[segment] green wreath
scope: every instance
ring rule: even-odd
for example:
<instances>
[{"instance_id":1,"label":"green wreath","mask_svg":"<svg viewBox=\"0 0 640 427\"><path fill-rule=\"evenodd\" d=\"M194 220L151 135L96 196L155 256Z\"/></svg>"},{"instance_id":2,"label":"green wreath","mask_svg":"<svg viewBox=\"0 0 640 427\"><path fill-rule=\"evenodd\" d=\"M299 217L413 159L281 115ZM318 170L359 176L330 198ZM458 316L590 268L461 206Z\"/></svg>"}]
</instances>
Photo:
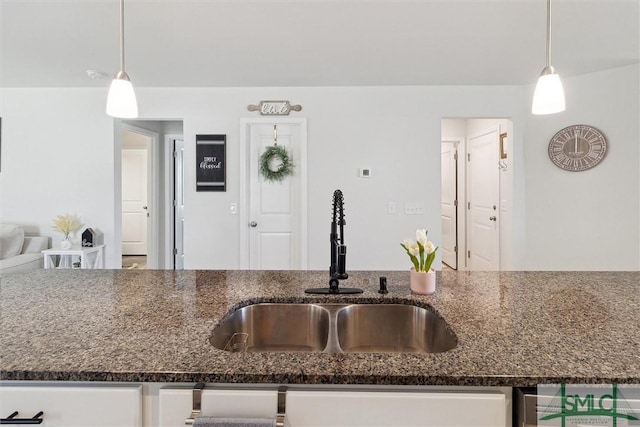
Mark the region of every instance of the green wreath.
<instances>
[{"instance_id":1,"label":"green wreath","mask_svg":"<svg viewBox=\"0 0 640 427\"><path fill-rule=\"evenodd\" d=\"M286 177L293 174L294 165L290 159L289 155L284 147L280 146L269 146L261 156L259 169L261 174L266 181L280 182ZM276 159L279 160L280 164L276 171L271 168L271 162Z\"/></svg>"}]
</instances>

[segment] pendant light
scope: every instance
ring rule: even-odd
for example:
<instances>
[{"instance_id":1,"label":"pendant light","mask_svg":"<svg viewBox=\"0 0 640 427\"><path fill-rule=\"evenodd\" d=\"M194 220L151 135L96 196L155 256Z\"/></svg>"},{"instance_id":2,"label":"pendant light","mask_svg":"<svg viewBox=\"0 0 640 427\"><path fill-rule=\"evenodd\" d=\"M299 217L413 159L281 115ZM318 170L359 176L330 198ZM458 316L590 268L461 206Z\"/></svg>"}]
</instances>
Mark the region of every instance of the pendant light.
<instances>
[{"instance_id":1,"label":"pendant light","mask_svg":"<svg viewBox=\"0 0 640 427\"><path fill-rule=\"evenodd\" d=\"M559 75L556 73L554 68L550 65L551 59L551 11L550 0L547 0L547 32L546 55L546 65L541 73L536 86L533 99L532 110L533 114L538 115L551 114L561 112L565 110L565 100L563 88Z\"/></svg>"},{"instance_id":2,"label":"pendant light","mask_svg":"<svg viewBox=\"0 0 640 427\"><path fill-rule=\"evenodd\" d=\"M124 36L124 0L120 0L120 71L115 75L110 87L107 100L106 113L110 116L120 118L138 118L138 111L137 102L133 86L128 75L125 71Z\"/></svg>"}]
</instances>

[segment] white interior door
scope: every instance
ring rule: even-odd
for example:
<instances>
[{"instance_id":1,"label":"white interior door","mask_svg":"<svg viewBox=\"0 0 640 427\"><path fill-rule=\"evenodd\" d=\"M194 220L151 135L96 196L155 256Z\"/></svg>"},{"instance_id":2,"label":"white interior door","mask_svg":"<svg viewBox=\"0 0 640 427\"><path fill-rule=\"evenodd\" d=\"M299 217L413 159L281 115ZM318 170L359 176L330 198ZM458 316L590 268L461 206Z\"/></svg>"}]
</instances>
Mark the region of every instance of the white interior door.
<instances>
[{"instance_id":1,"label":"white interior door","mask_svg":"<svg viewBox=\"0 0 640 427\"><path fill-rule=\"evenodd\" d=\"M442 176L441 191L441 215L442 237L441 250L442 262L446 264L453 269L457 269L457 144L452 142L445 142L443 141L441 145L441 172Z\"/></svg>"},{"instance_id":2,"label":"white interior door","mask_svg":"<svg viewBox=\"0 0 640 427\"><path fill-rule=\"evenodd\" d=\"M147 255L147 250L148 193L147 176L148 149L122 149L122 255Z\"/></svg>"},{"instance_id":3,"label":"white interior door","mask_svg":"<svg viewBox=\"0 0 640 427\"><path fill-rule=\"evenodd\" d=\"M253 124L248 126L248 188L248 219L247 217L249 262L248 268L266 270L285 270L306 268L306 263L304 246L302 242L306 240L306 210L303 189L305 167L303 163L302 148L306 142L306 133L300 125L273 122L266 124ZM267 182L259 173L259 160L266 147L274 145L274 124L277 124L277 144L286 148L295 166L293 175L286 177L282 182Z\"/></svg>"},{"instance_id":4,"label":"white interior door","mask_svg":"<svg viewBox=\"0 0 640 427\"><path fill-rule=\"evenodd\" d=\"M184 189L184 141L176 139L174 143L174 230L174 269L179 270L184 269Z\"/></svg>"},{"instance_id":5,"label":"white interior door","mask_svg":"<svg viewBox=\"0 0 640 427\"><path fill-rule=\"evenodd\" d=\"M469 261L469 269L477 271L500 271L498 211L499 201L499 129L495 128L481 133L469 139L468 148L468 173L467 177L468 215L468 238L467 245Z\"/></svg>"}]
</instances>

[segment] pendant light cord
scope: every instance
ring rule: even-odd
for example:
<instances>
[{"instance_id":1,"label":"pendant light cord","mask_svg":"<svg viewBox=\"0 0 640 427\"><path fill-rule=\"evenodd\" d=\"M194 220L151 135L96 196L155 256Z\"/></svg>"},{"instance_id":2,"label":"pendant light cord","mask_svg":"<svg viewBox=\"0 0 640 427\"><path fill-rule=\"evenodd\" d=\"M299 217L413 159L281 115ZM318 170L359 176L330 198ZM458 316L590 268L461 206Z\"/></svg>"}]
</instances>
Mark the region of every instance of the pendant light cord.
<instances>
[{"instance_id":1,"label":"pendant light cord","mask_svg":"<svg viewBox=\"0 0 640 427\"><path fill-rule=\"evenodd\" d=\"M547 45L546 54L547 54L546 59L546 67L550 66L551 62L551 0L547 0L547 32L546 37L547 35L546 43L547 41L546 47Z\"/></svg>"},{"instance_id":2,"label":"pendant light cord","mask_svg":"<svg viewBox=\"0 0 640 427\"><path fill-rule=\"evenodd\" d=\"M125 64L124 41L124 0L120 0L120 59L121 65L120 70L123 71L125 70Z\"/></svg>"}]
</instances>

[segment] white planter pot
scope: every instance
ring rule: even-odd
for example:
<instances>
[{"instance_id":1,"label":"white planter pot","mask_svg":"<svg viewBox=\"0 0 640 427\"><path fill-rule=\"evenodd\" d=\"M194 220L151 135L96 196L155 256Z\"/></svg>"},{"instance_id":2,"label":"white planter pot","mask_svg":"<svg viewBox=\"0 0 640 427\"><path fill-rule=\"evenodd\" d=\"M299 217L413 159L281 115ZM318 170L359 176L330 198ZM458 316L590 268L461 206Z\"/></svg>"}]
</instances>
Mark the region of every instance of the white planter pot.
<instances>
[{"instance_id":1,"label":"white planter pot","mask_svg":"<svg viewBox=\"0 0 640 427\"><path fill-rule=\"evenodd\" d=\"M411 291L417 294L424 294L426 295L434 293L436 288L436 273L433 269L428 272L416 272L413 268L410 272L410 283Z\"/></svg>"}]
</instances>

